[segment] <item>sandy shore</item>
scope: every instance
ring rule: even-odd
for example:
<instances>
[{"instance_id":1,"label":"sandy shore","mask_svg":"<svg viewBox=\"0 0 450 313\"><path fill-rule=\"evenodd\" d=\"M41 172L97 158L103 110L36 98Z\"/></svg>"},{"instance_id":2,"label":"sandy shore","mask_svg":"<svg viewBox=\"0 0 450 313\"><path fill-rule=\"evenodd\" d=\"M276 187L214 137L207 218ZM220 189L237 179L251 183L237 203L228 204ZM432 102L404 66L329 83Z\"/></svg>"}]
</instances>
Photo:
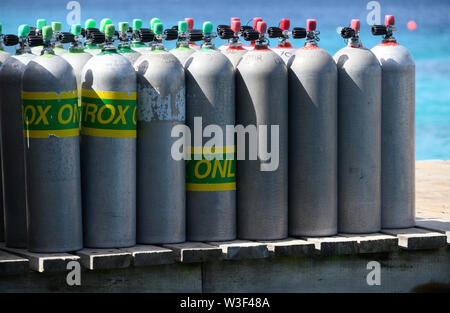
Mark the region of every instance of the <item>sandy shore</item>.
<instances>
[{"instance_id":1,"label":"sandy shore","mask_svg":"<svg viewBox=\"0 0 450 313\"><path fill-rule=\"evenodd\" d=\"M428 160L424 161L416 161L416 213L417 217L436 218L441 218L445 215L445 218L450 220L450 160L445 161L441 160Z\"/></svg>"}]
</instances>

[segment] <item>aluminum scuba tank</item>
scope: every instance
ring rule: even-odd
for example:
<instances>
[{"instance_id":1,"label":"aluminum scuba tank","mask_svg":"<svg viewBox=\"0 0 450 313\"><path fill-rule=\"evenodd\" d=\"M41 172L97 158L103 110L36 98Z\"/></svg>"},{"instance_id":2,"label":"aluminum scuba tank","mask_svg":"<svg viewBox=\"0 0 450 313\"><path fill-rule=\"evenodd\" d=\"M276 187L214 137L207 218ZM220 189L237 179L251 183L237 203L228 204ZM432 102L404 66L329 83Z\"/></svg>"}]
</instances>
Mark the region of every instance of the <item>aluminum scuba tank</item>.
<instances>
[{"instance_id":1,"label":"aluminum scuba tank","mask_svg":"<svg viewBox=\"0 0 450 313\"><path fill-rule=\"evenodd\" d=\"M360 20L352 20L351 26L343 28L341 32L342 37L348 40L348 46L337 52L334 57L338 70L338 233L370 233L379 231L381 222L380 199L381 119L381 67L375 55L369 50L363 47L359 38Z\"/></svg>"},{"instance_id":2,"label":"aluminum scuba tank","mask_svg":"<svg viewBox=\"0 0 450 313\"><path fill-rule=\"evenodd\" d=\"M178 31L178 39L176 44L176 48L172 49L170 52L179 60L182 65L184 65L186 60L193 54L196 50L189 46L189 42L193 42L201 40L202 36L197 35L188 33L188 23L185 21L179 21L177 29Z\"/></svg>"},{"instance_id":3,"label":"aluminum scuba tank","mask_svg":"<svg viewBox=\"0 0 450 313\"><path fill-rule=\"evenodd\" d=\"M82 38L81 31L81 25L77 24L71 25L71 33L62 33L61 41L66 42L70 42L70 46L68 52L62 55L62 56L72 67L76 76L77 81L78 99L78 111L81 115L81 76L84 65L92 58L92 55L84 51L83 46L81 42Z\"/></svg>"},{"instance_id":4,"label":"aluminum scuba tank","mask_svg":"<svg viewBox=\"0 0 450 313\"><path fill-rule=\"evenodd\" d=\"M118 52L125 57L132 63L130 64L134 64L137 59L142 55L138 52L130 48L130 39L132 35L132 32L130 32L130 28L128 22L120 22L119 25L119 29L118 38L120 42L118 46Z\"/></svg>"},{"instance_id":5,"label":"aluminum scuba tank","mask_svg":"<svg viewBox=\"0 0 450 313\"><path fill-rule=\"evenodd\" d=\"M52 22L53 37L54 41L53 44L53 48L55 55L59 55L60 56L68 52L64 49L63 44L60 39L61 29L62 31L62 26L61 22Z\"/></svg>"},{"instance_id":6,"label":"aluminum scuba tank","mask_svg":"<svg viewBox=\"0 0 450 313\"><path fill-rule=\"evenodd\" d=\"M177 139L171 137L173 127L185 123L185 78L183 66L171 53L165 50L162 39L168 36L163 34L163 24L157 23L154 28L157 42L152 52L142 55L136 62L134 66L137 72L138 81L137 138L137 242L143 244L156 244L184 242L186 237L185 166L184 159L174 160L171 154L172 146Z\"/></svg>"},{"instance_id":7,"label":"aluminum scuba tank","mask_svg":"<svg viewBox=\"0 0 450 313\"><path fill-rule=\"evenodd\" d=\"M319 33L316 29L316 20L307 20L307 29L297 27L292 30L293 39L307 38L305 46L296 50L288 64L289 80L289 214L289 235L297 237L302 236L331 236L337 234L337 108L338 91L337 86L337 66L332 57L317 45Z\"/></svg>"},{"instance_id":8,"label":"aluminum scuba tank","mask_svg":"<svg viewBox=\"0 0 450 313\"><path fill-rule=\"evenodd\" d=\"M59 56L54 55L51 45L52 29L49 25L42 28L44 47L41 55L31 60L24 70L22 81L22 98L23 108L26 163L26 178L28 233L28 249L33 252L52 253L74 251L82 248L82 227L79 138L79 127L77 107L77 86L75 74L69 63Z\"/></svg>"},{"instance_id":9,"label":"aluminum scuba tank","mask_svg":"<svg viewBox=\"0 0 450 313\"><path fill-rule=\"evenodd\" d=\"M87 19L85 23L85 27L84 32L82 29L82 34L86 39L84 45L84 52L88 53L92 55L95 55L101 52L101 50L94 42L93 44L94 39L93 38L96 33L99 37L104 35L98 35L99 31L100 32L98 28L96 28L96 24L95 20L91 19Z\"/></svg>"},{"instance_id":10,"label":"aluminum scuba tank","mask_svg":"<svg viewBox=\"0 0 450 313\"><path fill-rule=\"evenodd\" d=\"M290 23L290 19L281 19L280 23L280 27L270 27L268 30L268 34L270 38L279 38L278 45L272 49L276 53L281 57L287 65L289 60L295 52L296 48L292 46L289 38L290 32L289 33Z\"/></svg>"},{"instance_id":11,"label":"aluminum scuba tank","mask_svg":"<svg viewBox=\"0 0 450 313\"><path fill-rule=\"evenodd\" d=\"M5 242L7 247L18 248L27 248L27 242L26 192L25 177L25 159L22 110L21 84L22 74L27 64L36 56L31 53L30 44L42 45L42 40L40 37L36 38L27 38L31 28L25 24L18 27L18 35L5 35L3 40L6 46L20 45L15 54L6 60L0 70L0 117L2 140L1 156L3 173L3 188L4 192L3 199L5 218Z\"/></svg>"},{"instance_id":12,"label":"aluminum scuba tank","mask_svg":"<svg viewBox=\"0 0 450 313\"><path fill-rule=\"evenodd\" d=\"M113 44L115 33L114 25L105 25L106 42L101 53L91 58L84 67L82 74L82 135L81 144L84 238L84 246L98 248L114 248L132 246L136 244L136 121L135 117L136 105L136 73L131 63L125 57L118 53Z\"/></svg>"},{"instance_id":13,"label":"aluminum scuba tank","mask_svg":"<svg viewBox=\"0 0 450 313\"><path fill-rule=\"evenodd\" d=\"M194 19L192 18L187 18L183 19L188 23L188 32L191 33L195 33L197 37L202 32L201 30L197 30L193 28L194 26ZM190 41L189 43L189 47L195 50L200 50L200 46L193 41Z\"/></svg>"},{"instance_id":14,"label":"aluminum scuba tank","mask_svg":"<svg viewBox=\"0 0 450 313\"><path fill-rule=\"evenodd\" d=\"M255 41L255 48L247 52L237 65L236 80L236 103L237 119L236 124L245 127L257 127L260 139L254 139L259 154L253 157L245 150L246 156L244 160L238 154L237 169L237 197L238 237L242 239L255 240L273 240L285 238L288 234L288 86L288 79L287 68L282 59L268 47L266 36L266 22L258 21L257 30L244 30L244 41ZM265 146L273 152L278 148L279 154L274 153L271 159L265 156L268 151L264 151ZM264 138L264 126L268 138Z\"/></svg>"},{"instance_id":15,"label":"aluminum scuba tank","mask_svg":"<svg viewBox=\"0 0 450 313\"><path fill-rule=\"evenodd\" d=\"M1 42L3 40L2 29L2 24L0 24L0 66L5 62L7 58L11 56L11 54L5 51L4 52L4 48Z\"/></svg>"},{"instance_id":16,"label":"aluminum scuba tank","mask_svg":"<svg viewBox=\"0 0 450 313\"><path fill-rule=\"evenodd\" d=\"M47 21L44 19L37 19L36 24L35 35L37 36L41 36L42 38L42 28L47 25ZM37 46L31 47L31 52L36 55L40 55L43 49L43 48L42 44L41 46Z\"/></svg>"},{"instance_id":17,"label":"aluminum scuba tank","mask_svg":"<svg viewBox=\"0 0 450 313\"><path fill-rule=\"evenodd\" d=\"M218 36L222 39L220 35L221 31L218 30L222 28L226 29L230 29L231 25L233 22L234 21L239 21L240 24L240 18L232 17L230 20L230 26L228 25L218 25L217 28L217 32ZM218 48L220 51L224 51L225 50L229 47L229 43L225 43L227 44L224 44ZM239 30L236 32L240 32L240 28Z\"/></svg>"},{"instance_id":18,"label":"aluminum scuba tank","mask_svg":"<svg viewBox=\"0 0 450 313\"><path fill-rule=\"evenodd\" d=\"M223 28L219 35L221 39L229 39L229 42L226 48L221 52L230 60L234 67L236 67L238 63L241 59L243 55L248 51L242 47L242 43L239 38L240 34L241 24L239 20L231 20L231 27L227 28Z\"/></svg>"},{"instance_id":19,"label":"aluminum scuba tank","mask_svg":"<svg viewBox=\"0 0 450 313\"><path fill-rule=\"evenodd\" d=\"M385 25L374 25L371 32L375 35L384 35L382 43L373 48L372 51L380 62L382 70L382 106L381 129L381 228L407 228L415 226L415 159L414 142L415 96L415 64L411 53L404 47L398 44L393 36L395 21L394 15L386 15L385 20Z\"/></svg>"},{"instance_id":20,"label":"aluminum scuba tank","mask_svg":"<svg viewBox=\"0 0 450 313\"><path fill-rule=\"evenodd\" d=\"M254 26L243 26L241 27L241 31L242 33L247 30L252 30L250 29L256 30L258 21L259 22L264 20L263 19L259 17L255 17L254 19L253 17L252 24ZM255 46L255 41L253 41L248 45L243 45L243 49L244 48L248 50L253 50Z\"/></svg>"},{"instance_id":21,"label":"aluminum scuba tank","mask_svg":"<svg viewBox=\"0 0 450 313\"><path fill-rule=\"evenodd\" d=\"M146 45L145 43L152 42L153 42L154 38L154 33L150 29L144 28L142 26L142 20L140 19L134 19L133 22L133 28L132 41L130 45L132 49L142 54L143 54L151 52L151 47Z\"/></svg>"},{"instance_id":22,"label":"aluminum scuba tank","mask_svg":"<svg viewBox=\"0 0 450 313\"><path fill-rule=\"evenodd\" d=\"M236 200L235 145L223 140L221 144L211 146L211 139L202 138L203 127L208 125L223 135L227 134L226 125L235 125L235 83L234 70L230 61L216 49L211 41L215 37L210 21L203 24L204 41L200 50L191 55L185 64L186 80L186 124L194 134L188 152L192 155L186 163L187 215L187 241L221 241L232 240L236 238Z\"/></svg>"}]
</instances>

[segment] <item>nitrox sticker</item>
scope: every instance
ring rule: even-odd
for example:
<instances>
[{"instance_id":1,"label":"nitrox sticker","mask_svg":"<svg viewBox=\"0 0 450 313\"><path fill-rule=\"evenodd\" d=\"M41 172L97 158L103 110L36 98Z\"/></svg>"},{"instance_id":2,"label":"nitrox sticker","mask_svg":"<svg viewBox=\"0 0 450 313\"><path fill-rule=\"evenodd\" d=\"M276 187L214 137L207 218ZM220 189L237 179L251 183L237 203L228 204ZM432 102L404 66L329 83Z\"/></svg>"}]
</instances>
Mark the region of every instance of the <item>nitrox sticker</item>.
<instances>
[{"instance_id":1,"label":"nitrox sticker","mask_svg":"<svg viewBox=\"0 0 450 313\"><path fill-rule=\"evenodd\" d=\"M191 147L191 160L186 160L186 189L189 191L217 191L236 190L235 159L235 146L228 146L226 147L212 147L208 148L196 147Z\"/></svg>"},{"instance_id":2,"label":"nitrox sticker","mask_svg":"<svg viewBox=\"0 0 450 313\"><path fill-rule=\"evenodd\" d=\"M51 135L59 137L70 137L79 135L78 91L74 91L62 92L58 94L55 92L33 92L23 91L22 96L24 131L24 136L28 138L47 138Z\"/></svg>"},{"instance_id":3,"label":"nitrox sticker","mask_svg":"<svg viewBox=\"0 0 450 313\"><path fill-rule=\"evenodd\" d=\"M88 90L82 89L82 112L81 116L82 134L84 135L104 137L119 137L123 138L130 137L136 137L136 92L120 92L100 91Z\"/></svg>"}]
</instances>

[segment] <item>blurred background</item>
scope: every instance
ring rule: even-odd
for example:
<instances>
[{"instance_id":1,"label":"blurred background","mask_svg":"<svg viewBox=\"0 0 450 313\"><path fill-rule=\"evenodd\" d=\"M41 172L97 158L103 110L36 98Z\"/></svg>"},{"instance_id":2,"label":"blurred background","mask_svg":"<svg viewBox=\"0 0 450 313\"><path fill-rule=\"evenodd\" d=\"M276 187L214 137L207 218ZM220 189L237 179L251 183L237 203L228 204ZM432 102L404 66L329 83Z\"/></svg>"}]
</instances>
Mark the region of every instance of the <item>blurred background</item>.
<instances>
[{"instance_id":1,"label":"blurred background","mask_svg":"<svg viewBox=\"0 0 450 313\"><path fill-rule=\"evenodd\" d=\"M291 18L291 27L305 27L306 18L316 18L320 32L320 45L332 55L346 44L337 31L338 26L348 26L352 18L361 19L361 38L364 45L370 49L380 42L380 38L373 37L370 32L371 23L383 23L385 14L395 14L397 31L395 35L399 43L407 47L414 56L416 63L416 159L450 159L450 0L395 0L383 1L347 0L336 1L330 0L316 0L312 1L290 0L277 1L259 0L167 0L163 1L149 0L142 1L108 0L50 0L30 1L2 0L0 4L0 21L3 25L3 33L16 33L18 24L27 23L35 27L36 18L46 18L49 25L53 20L63 22L63 30L68 31L71 24L80 22L84 27L84 21L89 18L96 19L98 26L101 19L105 17L111 18L115 24L124 21L132 22L133 18L141 18L144 22L144 27L149 27L150 18L159 17L164 24L165 28L169 28L186 17L193 17L195 22L194 28L201 28L202 21L210 21L216 24L229 24L230 17L240 17L243 24L251 22L252 17L262 17L271 26L277 26L281 18ZM301 47L305 40L293 41L294 47ZM225 42L219 39L215 39L217 47ZM171 49L175 43L171 42L166 46ZM276 45L276 41L272 41L271 46Z\"/></svg>"}]
</instances>

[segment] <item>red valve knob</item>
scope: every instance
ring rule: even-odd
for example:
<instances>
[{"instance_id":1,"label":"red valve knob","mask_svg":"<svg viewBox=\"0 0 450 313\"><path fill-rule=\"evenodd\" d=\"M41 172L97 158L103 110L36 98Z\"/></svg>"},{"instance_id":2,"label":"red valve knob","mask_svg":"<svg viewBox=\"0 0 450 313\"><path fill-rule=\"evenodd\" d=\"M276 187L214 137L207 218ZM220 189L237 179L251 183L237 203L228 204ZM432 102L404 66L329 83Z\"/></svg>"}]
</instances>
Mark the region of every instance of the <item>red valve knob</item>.
<instances>
[{"instance_id":1,"label":"red valve knob","mask_svg":"<svg viewBox=\"0 0 450 313\"><path fill-rule=\"evenodd\" d=\"M239 32L241 27L241 23L240 20L232 20L230 25L232 30L233 30L234 33L238 33Z\"/></svg>"},{"instance_id":2,"label":"red valve knob","mask_svg":"<svg viewBox=\"0 0 450 313\"><path fill-rule=\"evenodd\" d=\"M351 29L355 30L355 32L359 32L360 30L360 20L358 19L354 19L351 21L350 28L353 28Z\"/></svg>"},{"instance_id":3,"label":"red valve knob","mask_svg":"<svg viewBox=\"0 0 450 313\"><path fill-rule=\"evenodd\" d=\"M281 19L280 24L280 28L284 31L289 30L290 26L290 20L288 19Z\"/></svg>"},{"instance_id":4,"label":"red valve knob","mask_svg":"<svg viewBox=\"0 0 450 313\"><path fill-rule=\"evenodd\" d=\"M394 15L386 15L385 18L385 26L394 26L395 24L395 19Z\"/></svg>"},{"instance_id":5,"label":"red valve knob","mask_svg":"<svg viewBox=\"0 0 450 313\"><path fill-rule=\"evenodd\" d=\"M256 29L257 27L257 23L261 21L263 21L263 19L258 17L254 17L256 18L253 18L253 29L257 30Z\"/></svg>"},{"instance_id":6,"label":"red valve knob","mask_svg":"<svg viewBox=\"0 0 450 313\"><path fill-rule=\"evenodd\" d=\"M262 34L266 33L267 27L267 23L262 21L259 21L257 24L256 30L261 34Z\"/></svg>"},{"instance_id":7,"label":"red valve knob","mask_svg":"<svg viewBox=\"0 0 450 313\"><path fill-rule=\"evenodd\" d=\"M315 31L316 29L317 23L315 19L308 19L307 22L307 29L305 29L309 32L310 31Z\"/></svg>"},{"instance_id":8,"label":"red valve knob","mask_svg":"<svg viewBox=\"0 0 450 313\"><path fill-rule=\"evenodd\" d=\"M194 25L194 19L192 18L185 18L186 23L187 21L188 26L188 30L192 30Z\"/></svg>"}]
</instances>

